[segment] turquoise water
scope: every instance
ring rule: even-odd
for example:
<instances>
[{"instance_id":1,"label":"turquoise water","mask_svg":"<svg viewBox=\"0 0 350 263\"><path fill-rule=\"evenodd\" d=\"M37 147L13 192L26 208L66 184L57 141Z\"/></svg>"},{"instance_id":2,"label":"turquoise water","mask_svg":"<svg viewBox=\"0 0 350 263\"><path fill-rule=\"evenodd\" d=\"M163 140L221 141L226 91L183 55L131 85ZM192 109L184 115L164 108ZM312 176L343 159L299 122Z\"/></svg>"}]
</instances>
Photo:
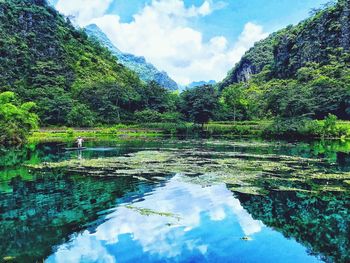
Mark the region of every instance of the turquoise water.
<instances>
[{"instance_id":1,"label":"turquoise water","mask_svg":"<svg viewBox=\"0 0 350 263\"><path fill-rule=\"evenodd\" d=\"M325 191L320 194L302 191L277 191L270 189L267 194L261 195L234 191L229 183L196 183L190 180L183 180L185 175L178 172L159 174L154 178L128 174L124 176L96 176L57 169L39 170L28 168L25 164L41 164L45 162L59 162L64 160L106 158L153 150L166 151L199 149L204 152L210 152L205 161L216 158L219 153L241 153L263 156L269 154L322 158L326 164L322 163L322 169L334 169L344 174L349 170L350 158L347 145L331 143L306 143L300 144L266 143L251 141L233 145L216 141L211 144L201 144L191 141L170 141L139 142L133 141L120 143L106 142L90 143L84 151L65 152L59 144L42 144L18 151L4 151L1 158L0 190L0 259L12 262L122 262L350 262L350 196L348 191Z\"/></svg>"},{"instance_id":2,"label":"turquoise water","mask_svg":"<svg viewBox=\"0 0 350 263\"><path fill-rule=\"evenodd\" d=\"M165 261L188 262L233 262L319 262L316 258L309 255L304 247L291 239L287 239L281 234L264 225L260 220L255 220L242 206L239 200L223 185L210 186L203 189L201 186L185 183L178 180L180 175L175 175L163 185L158 186L145 196L131 201L121 203L105 217L105 222L91 231L87 230L70 238L71 242L58 247L57 252L48 258L48 262L66 262L67 258L74 262L160 262ZM129 204L141 208L150 208L173 213L177 217L154 215L145 216L136 211L124 206ZM240 240L245 236L249 236L253 239L249 241Z\"/></svg>"}]
</instances>

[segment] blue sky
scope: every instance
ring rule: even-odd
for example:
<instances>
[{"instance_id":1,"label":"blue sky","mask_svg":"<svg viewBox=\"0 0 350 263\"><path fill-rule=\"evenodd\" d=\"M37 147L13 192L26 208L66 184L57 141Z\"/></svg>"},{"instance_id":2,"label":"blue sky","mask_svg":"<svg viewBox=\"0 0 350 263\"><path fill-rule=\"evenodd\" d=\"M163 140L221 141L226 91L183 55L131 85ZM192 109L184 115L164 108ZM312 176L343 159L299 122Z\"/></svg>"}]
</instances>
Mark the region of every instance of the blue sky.
<instances>
[{"instance_id":1,"label":"blue sky","mask_svg":"<svg viewBox=\"0 0 350 263\"><path fill-rule=\"evenodd\" d=\"M171 77L181 84L185 84L194 81L214 79L218 81L224 77L226 73L255 42L265 37L269 34L290 24L295 24L309 16L309 12L312 8L319 7L330 0L51 0L58 10L66 15L74 15L77 25L84 26L90 23L96 23L108 36L117 47L126 52L142 56L162 70L167 71Z\"/></svg>"},{"instance_id":2,"label":"blue sky","mask_svg":"<svg viewBox=\"0 0 350 263\"><path fill-rule=\"evenodd\" d=\"M205 38L208 39L218 34L223 35L232 41L238 37L242 29L246 23L252 21L263 26L269 32L273 32L290 24L295 24L308 17L309 12L312 8L319 7L330 1L328 0L230 0L222 1L214 0L213 3L223 2L227 6L214 12L208 16L198 18L191 21L191 25L202 32ZM129 22L133 20L133 15L143 8L147 4L151 3L151 0L114 0L107 13L115 13L120 15L122 22ZM203 0L184 0L186 7L193 5L199 5L203 3Z\"/></svg>"}]
</instances>

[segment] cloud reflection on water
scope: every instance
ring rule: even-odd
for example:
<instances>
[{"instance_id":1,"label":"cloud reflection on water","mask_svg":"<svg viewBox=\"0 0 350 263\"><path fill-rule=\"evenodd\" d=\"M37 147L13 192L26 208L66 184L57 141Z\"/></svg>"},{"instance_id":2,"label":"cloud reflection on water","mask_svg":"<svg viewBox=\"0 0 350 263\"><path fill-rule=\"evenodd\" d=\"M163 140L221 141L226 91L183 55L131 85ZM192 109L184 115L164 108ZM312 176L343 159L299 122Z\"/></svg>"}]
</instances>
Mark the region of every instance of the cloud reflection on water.
<instances>
[{"instance_id":1,"label":"cloud reflection on water","mask_svg":"<svg viewBox=\"0 0 350 263\"><path fill-rule=\"evenodd\" d=\"M153 192L148 194L140 201L130 204L121 204L111 213L107 217L107 221L97 227L95 233L84 232L72 238L72 242L60 246L54 255L50 256L47 262L108 262L137 260L138 257L150 262L177 259L194 260L193 256L209 259L213 254L207 255L210 247L218 254L223 253L229 253L228 248L233 247L239 248L242 243L239 237L256 235L266 228L261 221L255 220L250 215L241 205L238 199L234 198L232 192L223 184L204 187L179 180L180 175L176 175L163 186L155 188ZM163 216L156 214L143 215L137 210L126 207L128 205L139 208L146 208L156 212L164 212L173 214L174 216ZM186 254L189 258L182 258Z\"/></svg>"}]
</instances>

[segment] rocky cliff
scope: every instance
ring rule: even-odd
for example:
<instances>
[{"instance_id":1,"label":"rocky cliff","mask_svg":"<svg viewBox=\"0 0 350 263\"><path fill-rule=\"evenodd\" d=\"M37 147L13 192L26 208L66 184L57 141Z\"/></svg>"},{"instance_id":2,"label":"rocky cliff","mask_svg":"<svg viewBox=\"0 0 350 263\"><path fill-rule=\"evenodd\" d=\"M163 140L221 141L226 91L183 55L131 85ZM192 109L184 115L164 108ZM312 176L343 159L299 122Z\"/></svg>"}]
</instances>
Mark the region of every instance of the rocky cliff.
<instances>
[{"instance_id":1,"label":"rocky cliff","mask_svg":"<svg viewBox=\"0 0 350 263\"><path fill-rule=\"evenodd\" d=\"M318 63L322 65L330 63L331 60L350 50L350 0L339 0L337 3L328 5L324 10L314 10L314 15L310 18L302 22L295 26L290 26L276 33L271 34L268 38L259 42L244 55L239 63L229 72L227 77L220 83L220 87L223 88L233 83L244 82L250 79L251 76L261 72L265 66L269 66L271 70L271 78L286 78L293 77L297 70L311 62Z\"/></svg>"},{"instance_id":2,"label":"rocky cliff","mask_svg":"<svg viewBox=\"0 0 350 263\"><path fill-rule=\"evenodd\" d=\"M233 83L244 82L250 79L251 76L260 72L267 65L272 64L274 51L273 46L274 41L277 39L278 35L276 32L267 38L261 41L256 43L254 47L249 50L229 73L227 77L219 84L222 88L227 86Z\"/></svg>"}]
</instances>

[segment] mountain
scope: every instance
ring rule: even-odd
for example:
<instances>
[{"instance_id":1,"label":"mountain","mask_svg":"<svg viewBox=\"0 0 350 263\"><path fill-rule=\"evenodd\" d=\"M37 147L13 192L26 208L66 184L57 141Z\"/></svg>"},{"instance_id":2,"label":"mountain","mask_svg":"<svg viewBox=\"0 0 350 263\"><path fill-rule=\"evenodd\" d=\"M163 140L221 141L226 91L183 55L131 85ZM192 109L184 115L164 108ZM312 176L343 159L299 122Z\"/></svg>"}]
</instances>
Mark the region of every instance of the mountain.
<instances>
[{"instance_id":1,"label":"mountain","mask_svg":"<svg viewBox=\"0 0 350 263\"><path fill-rule=\"evenodd\" d=\"M214 85L218 83L214 80L209 80L211 81L196 81L191 83L187 85L179 85L178 91L179 90L181 92L185 91L187 89L193 89L193 88L202 86L207 85Z\"/></svg>"},{"instance_id":2,"label":"mountain","mask_svg":"<svg viewBox=\"0 0 350 263\"><path fill-rule=\"evenodd\" d=\"M260 73L264 67L273 63L274 57L274 47L273 45L277 38L278 33L274 33L267 38L256 43L253 48L249 49L245 54L232 70L230 70L227 76L223 81L218 84L222 88L229 86L230 84L248 81L251 77L253 75Z\"/></svg>"},{"instance_id":3,"label":"mountain","mask_svg":"<svg viewBox=\"0 0 350 263\"><path fill-rule=\"evenodd\" d=\"M178 86L176 82L169 77L165 71L161 72L154 66L146 61L144 57L138 57L131 54L124 53L119 50L102 31L97 25L91 24L85 28L86 33L92 38L100 42L104 46L108 48L112 53L113 55L117 57L119 62L131 70L137 73L142 80L146 82L155 81L161 86L166 88L170 90L177 90Z\"/></svg>"},{"instance_id":4,"label":"mountain","mask_svg":"<svg viewBox=\"0 0 350 263\"><path fill-rule=\"evenodd\" d=\"M14 91L20 100L36 102L39 115L44 126L49 124L56 125L64 124L73 125L90 125L94 123L114 123L127 118L136 110L142 110L145 86L136 74L119 63L109 50L94 41L90 40L84 31L76 29L69 20L60 14L44 0L1 0L0 5L0 92L7 91Z\"/></svg>"},{"instance_id":5,"label":"mountain","mask_svg":"<svg viewBox=\"0 0 350 263\"><path fill-rule=\"evenodd\" d=\"M313 62L324 65L330 63L333 56L337 57L349 51L350 45L350 0L340 0L335 4L331 4L323 10L314 10L314 15L310 18L302 22L295 26L290 26L276 33L271 34L268 38L257 43L249 50L228 74L228 76L218 85L223 88L233 83L244 82L248 80L254 75L260 73L265 67L269 67L271 71L270 76L273 78L289 78L294 76L299 69Z\"/></svg>"},{"instance_id":6,"label":"mountain","mask_svg":"<svg viewBox=\"0 0 350 263\"><path fill-rule=\"evenodd\" d=\"M338 2L329 4L323 9L315 9L311 17L294 26L290 26L272 34L267 38L255 44L242 58L228 74L226 78L218 85L224 97L223 101L228 102L243 119L265 119L274 118L283 122L276 121L276 127L272 128L272 132L283 133L289 129L292 135L296 130L319 130L316 126L312 127L309 121L304 119L324 119L333 120L337 118L350 121L350 0L339 0ZM307 128L303 127L303 122L311 126Z\"/></svg>"},{"instance_id":7,"label":"mountain","mask_svg":"<svg viewBox=\"0 0 350 263\"><path fill-rule=\"evenodd\" d=\"M191 88L189 89L193 88L206 85L215 85L216 83L216 81L215 80L212 80L208 81L201 81L193 82L188 85L187 84L187 88Z\"/></svg>"}]
</instances>

